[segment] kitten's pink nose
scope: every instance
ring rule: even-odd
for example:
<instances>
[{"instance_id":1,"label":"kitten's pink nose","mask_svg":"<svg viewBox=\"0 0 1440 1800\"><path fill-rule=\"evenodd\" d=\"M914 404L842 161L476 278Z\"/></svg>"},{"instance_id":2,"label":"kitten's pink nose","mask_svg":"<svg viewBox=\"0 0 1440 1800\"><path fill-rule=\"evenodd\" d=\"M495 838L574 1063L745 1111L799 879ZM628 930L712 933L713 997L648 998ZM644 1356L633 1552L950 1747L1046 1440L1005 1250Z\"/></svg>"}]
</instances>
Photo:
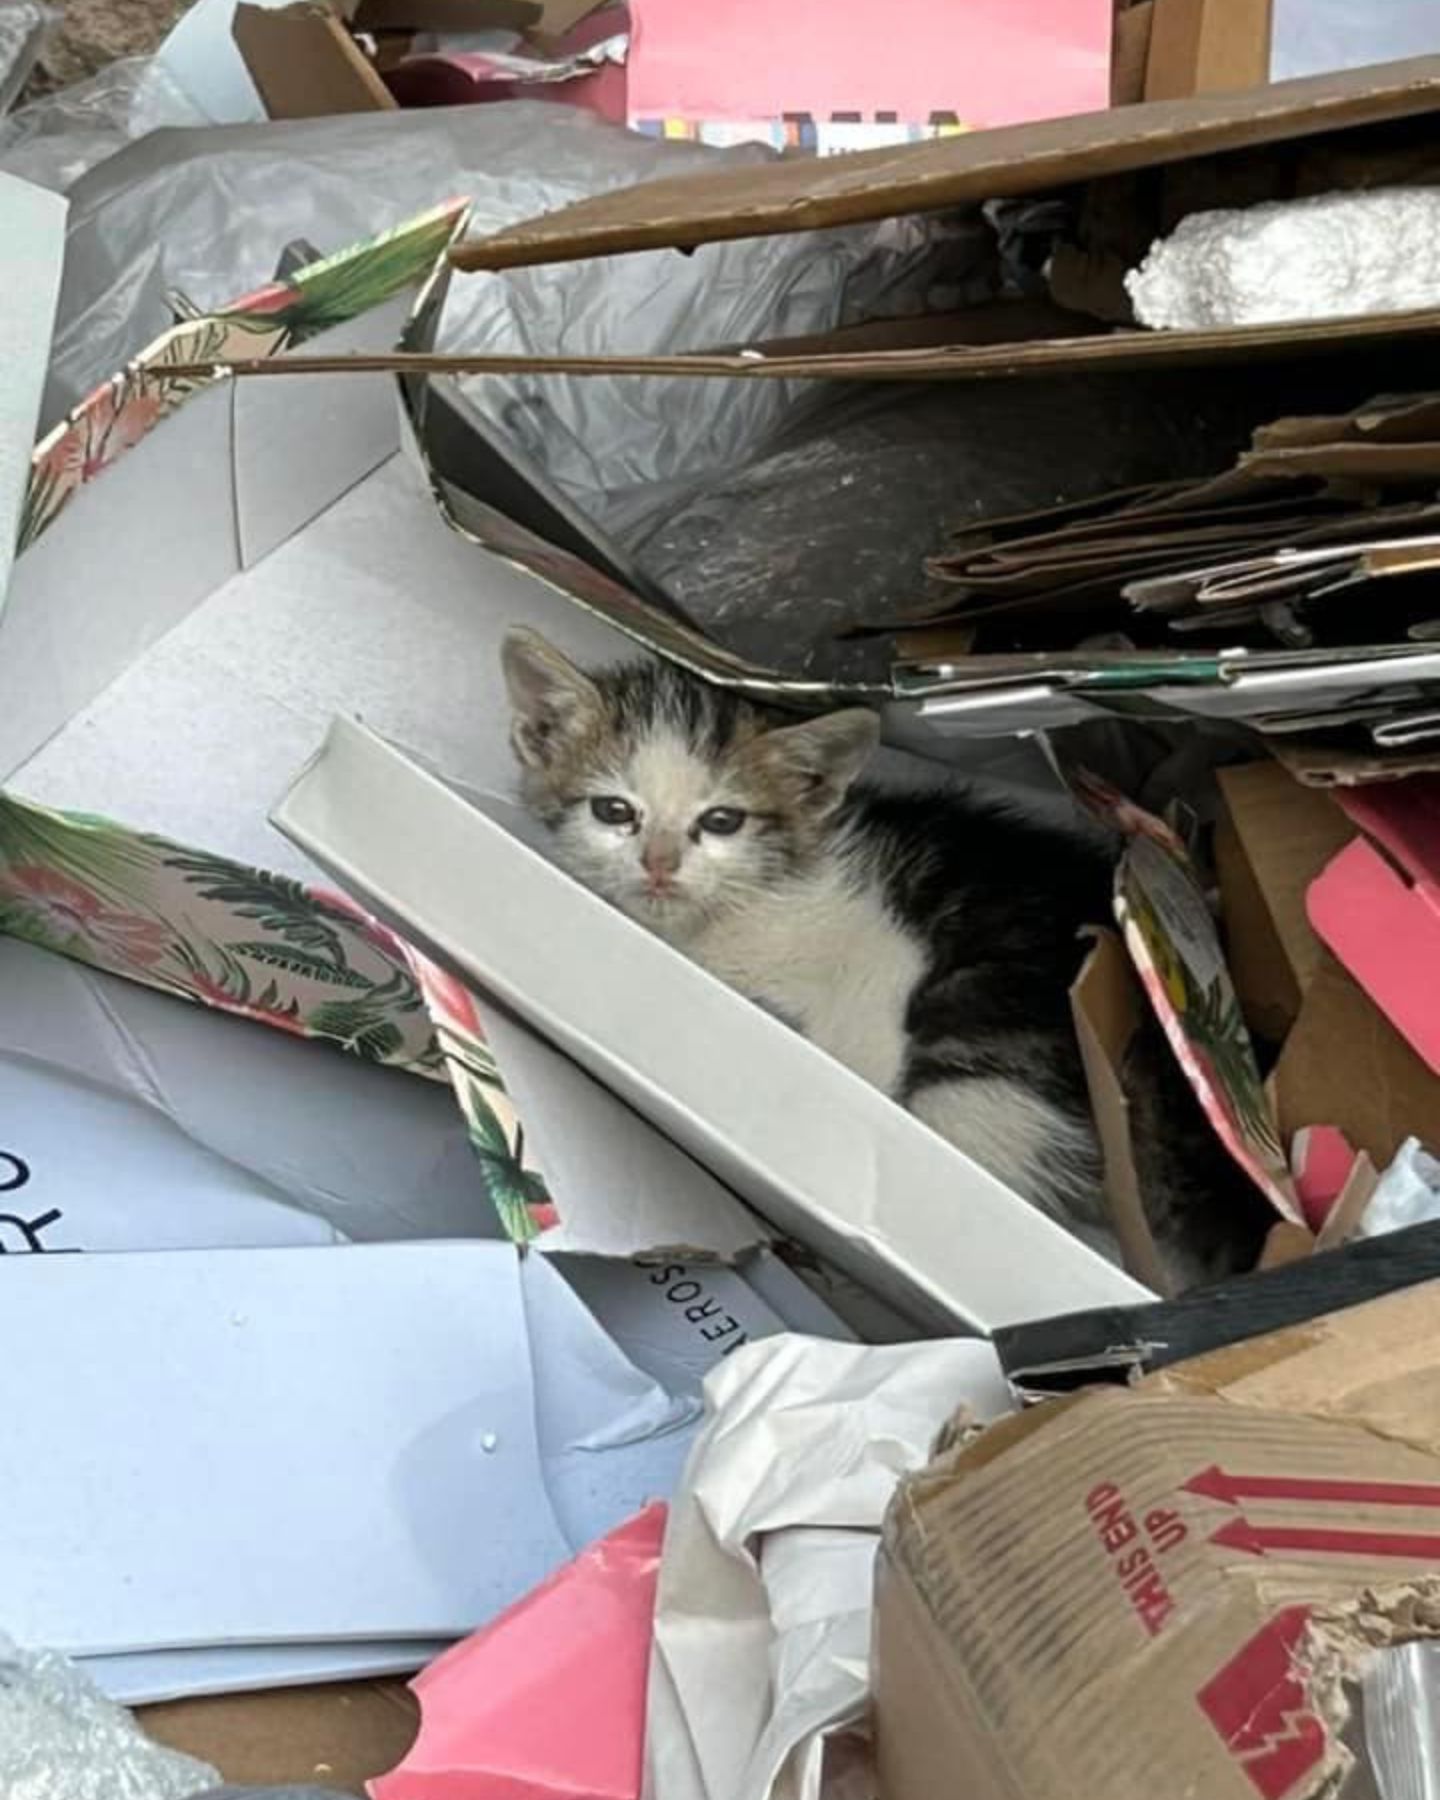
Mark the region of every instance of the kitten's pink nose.
<instances>
[{"instance_id":1,"label":"kitten's pink nose","mask_svg":"<svg viewBox=\"0 0 1440 1800\"><path fill-rule=\"evenodd\" d=\"M648 843L643 849L641 859L649 891L656 894L668 892L673 886L674 877L678 869L680 856L678 847L669 839L657 838Z\"/></svg>"}]
</instances>

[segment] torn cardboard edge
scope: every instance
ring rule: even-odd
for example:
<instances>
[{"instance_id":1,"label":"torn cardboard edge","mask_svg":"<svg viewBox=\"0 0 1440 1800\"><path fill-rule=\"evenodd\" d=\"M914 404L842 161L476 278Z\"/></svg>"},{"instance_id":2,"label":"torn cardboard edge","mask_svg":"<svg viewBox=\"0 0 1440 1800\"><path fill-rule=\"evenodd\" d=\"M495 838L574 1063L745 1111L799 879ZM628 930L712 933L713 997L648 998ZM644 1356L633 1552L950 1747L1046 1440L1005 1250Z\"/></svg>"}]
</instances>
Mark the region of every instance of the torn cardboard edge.
<instances>
[{"instance_id":1,"label":"torn cardboard edge","mask_svg":"<svg viewBox=\"0 0 1440 1800\"><path fill-rule=\"evenodd\" d=\"M876 221L959 205L1028 195L1116 174L1423 114L1440 103L1440 58L1429 57L1236 92L1158 101L1044 122L997 128L907 146L822 159L780 159L768 164L650 182L584 200L455 248L451 258L461 270L494 270L648 249L692 249L707 242Z\"/></svg>"}]
</instances>

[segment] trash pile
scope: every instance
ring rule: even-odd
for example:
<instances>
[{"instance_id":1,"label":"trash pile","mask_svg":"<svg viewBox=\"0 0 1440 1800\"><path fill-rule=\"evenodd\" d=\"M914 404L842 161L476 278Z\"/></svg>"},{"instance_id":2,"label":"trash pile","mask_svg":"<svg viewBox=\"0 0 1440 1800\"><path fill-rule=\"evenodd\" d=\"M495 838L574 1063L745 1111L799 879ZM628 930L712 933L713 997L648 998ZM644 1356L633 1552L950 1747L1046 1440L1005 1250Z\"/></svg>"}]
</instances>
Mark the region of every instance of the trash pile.
<instances>
[{"instance_id":1,"label":"trash pile","mask_svg":"<svg viewBox=\"0 0 1440 1800\"><path fill-rule=\"evenodd\" d=\"M158 51L24 99L56 12L18 0L0 16L0 1333L13 1370L0 1529L0 1796L372 1800L913 1800L1192 1793L1204 1800L1416 1800L1437 1782L1429 1718L1440 1665L1436 1296L1440 1294L1440 271L1430 254L1440 38L1424 7L1159 0L909 7L903 32L868 15L657 0L195 0ZM958 785L1102 849L1110 864L1062 994L1103 1174L1104 1227L1071 1230L803 1034L577 883L520 797L501 644L523 624L584 667L647 659L796 722L848 706L880 715L876 781L944 800ZM1218 1221L1223 1190L1242 1194L1254 1244L1221 1282L1189 1288L1168 1253L1157 1132Z\"/></svg>"}]
</instances>

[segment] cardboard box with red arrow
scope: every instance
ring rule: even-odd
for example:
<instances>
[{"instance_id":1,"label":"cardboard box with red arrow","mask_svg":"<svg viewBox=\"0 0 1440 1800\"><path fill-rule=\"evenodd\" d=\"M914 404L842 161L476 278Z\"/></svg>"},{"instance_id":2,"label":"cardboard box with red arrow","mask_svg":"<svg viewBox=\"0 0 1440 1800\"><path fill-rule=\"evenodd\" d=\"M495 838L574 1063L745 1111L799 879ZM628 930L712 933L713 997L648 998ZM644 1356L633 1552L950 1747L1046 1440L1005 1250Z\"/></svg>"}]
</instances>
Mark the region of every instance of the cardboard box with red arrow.
<instances>
[{"instance_id":1,"label":"cardboard box with red arrow","mask_svg":"<svg viewBox=\"0 0 1440 1800\"><path fill-rule=\"evenodd\" d=\"M1440 1284L1432 1282L1151 1374L1128 1389L1092 1389L1009 1418L904 1483L888 1520L879 1576L875 1673L882 1800L929 1800L944 1790L975 1800L1147 1800L1184 1793L1188 1800L1357 1800L1392 1791L1376 1771L1375 1721L1383 1709L1362 1705L1398 1645L1440 1635L1440 1346L1433 1328Z\"/></svg>"}]
</instances>

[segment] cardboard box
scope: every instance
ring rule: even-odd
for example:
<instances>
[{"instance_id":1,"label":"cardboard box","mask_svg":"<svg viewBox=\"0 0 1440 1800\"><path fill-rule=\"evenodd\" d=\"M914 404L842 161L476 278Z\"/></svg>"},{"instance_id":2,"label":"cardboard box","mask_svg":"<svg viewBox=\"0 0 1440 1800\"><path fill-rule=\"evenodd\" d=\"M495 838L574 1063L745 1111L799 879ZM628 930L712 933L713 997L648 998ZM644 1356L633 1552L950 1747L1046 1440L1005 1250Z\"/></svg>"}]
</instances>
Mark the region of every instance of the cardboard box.
<instances>
[{"instance_id":1,"label":"cardboard box","mask_svg":"<svg viewBox=\"0 0 1440 1800\"><path fill-rule=\"evenodd\" d=\"M538 832L510 807L485 799L478 805L363 725L337 720L319 754L275 811L275 823L304 853L463 981L536 1029L702 1163L785 1234L805 1242L912 1316L985 1330L1085 1292L1116 1298L1139 1288L875 1089L551 865Z\"/></svg>"},{"instance_id":2,"label":"cardboard box","mask_svg":"<svg viewBox=\"0 0 1440 1800\"><path fill-rule=\"evenodd\" d=\"M1440 1348L1431 1324L1440 1290L1435 1283L1170 1369L1127 1391L1095 1390L1008 1420L903 1484L888 1518L877 1580L875 1724L881 1800L925 1800L954 1789L980 1800L1146 1800L1183 1789L1201 1800L1294 1800L1369 1791L1345 1780L1364 1739L1347 1730L1358 1680L1378 1647L1435 1631L1430 1602L1440 1570L1440 1534L1434 1530L1440 1459L1433 1404Z\"/></svg>"},{"instance_id":3,"label":"cardboard box","mask_svg":"<svg viewBox=\"0 0 1440 1800\"><path fill-rule=\"evenodd\" d=\"M1310 923L1433 1072L1440 1071L1440 1035L1435 1016L1440 993L1440 918L1436 918L1440 875L1440 835L1436 831L1440 786L1433 775L1418 775L1402 783L1389 783L1372 792L1351 788L1338 796L1340 809L1361 834L1334 855L1309 884L1306 902Z\"/></svg>"},{"instance_id":4,"label":"cardboard box","mask_svg":"<svg viewBox=\"0 0 1440 1800\"><path fill-rule=\"evenodd\" d=\"M396 108L398 103L384 80L384 70L405 53L417 32L473 33L489 30L522 30L539 23L543 11L537 0L304 0L289 6L252 5L243 2L235 8L232 31L237 48L271 119L303 118Z\"/></svg>"},{"instance_id":5,"label":"cardboard box","mask_svg":"<svg viewBox=\"0 0 1440 1800\"><path fill-rule=\"evenodd\" d=\"M1153 0L1144 88L1145 98L1152 101L1174 100L1202 94L1262 86L1270 80L1270 49L1273 0Z\"/></svg>"},{"instance_id":6,"label":"cardboard box","mask_svg":"<svg viewBox=\"0 0 1440 1800\"><path fill-rule=\"evenodd\" d=\"M1370 65L1433 52L1440 47L1440 30L1427 0L1394 0L1382 7L1356 7L1347 0L1154 0L1144 98L1156 100L1258 85Z\"/></svg>"},{"instance_id":7,"label":"cardboard box","mask_svg":"<svg viewBox=\"0 0 1440 1800\"><path fill-rule=\"evenodd\" d=\"M1283 84L1265 91L1207 95L986 131L836 159L784 159L771 164L660 180L589 198L456 247L455 266L466 270L522 267L642 249L694 247L717 239L756 236L886 219L970 203L1070 189L1099 179L1284 145L1293 147L1370 126L1423 117L1436 109L1440 63L1435 57ZM1191 342L1189 333L1165 333L1171 358L1224 347ZM1050 362L1085 359L1084 350L1074 345L1044 354ZM957 372L969 359L955 351L949 360ZM992 366L1006 366L1005 354L987 353ZM1311 327L1316 340L1335 326ZM1381 324L1371 321L1371 337L1382 336ZM1011 362L1021 346L1007 346Z\"/></svg>"},{"instance_id":8,"label":"cardboard box","mask_svg":"<svg viewBox=\"0 0 1440 1800\"><path fill-rule=\"evenodd\" d=\"M1352 827L1327 793L1302 787L1284 768L1271 761L1219 769L1217 776L1223 807L1217 826L1215 850L1228 959L1248 1025L1261 1038L1279 1044L1293 1027L1304 996L1326 954L1306 916L1305 895L1310 882L1354 835Z\"/></svg>"}]
</instances>

